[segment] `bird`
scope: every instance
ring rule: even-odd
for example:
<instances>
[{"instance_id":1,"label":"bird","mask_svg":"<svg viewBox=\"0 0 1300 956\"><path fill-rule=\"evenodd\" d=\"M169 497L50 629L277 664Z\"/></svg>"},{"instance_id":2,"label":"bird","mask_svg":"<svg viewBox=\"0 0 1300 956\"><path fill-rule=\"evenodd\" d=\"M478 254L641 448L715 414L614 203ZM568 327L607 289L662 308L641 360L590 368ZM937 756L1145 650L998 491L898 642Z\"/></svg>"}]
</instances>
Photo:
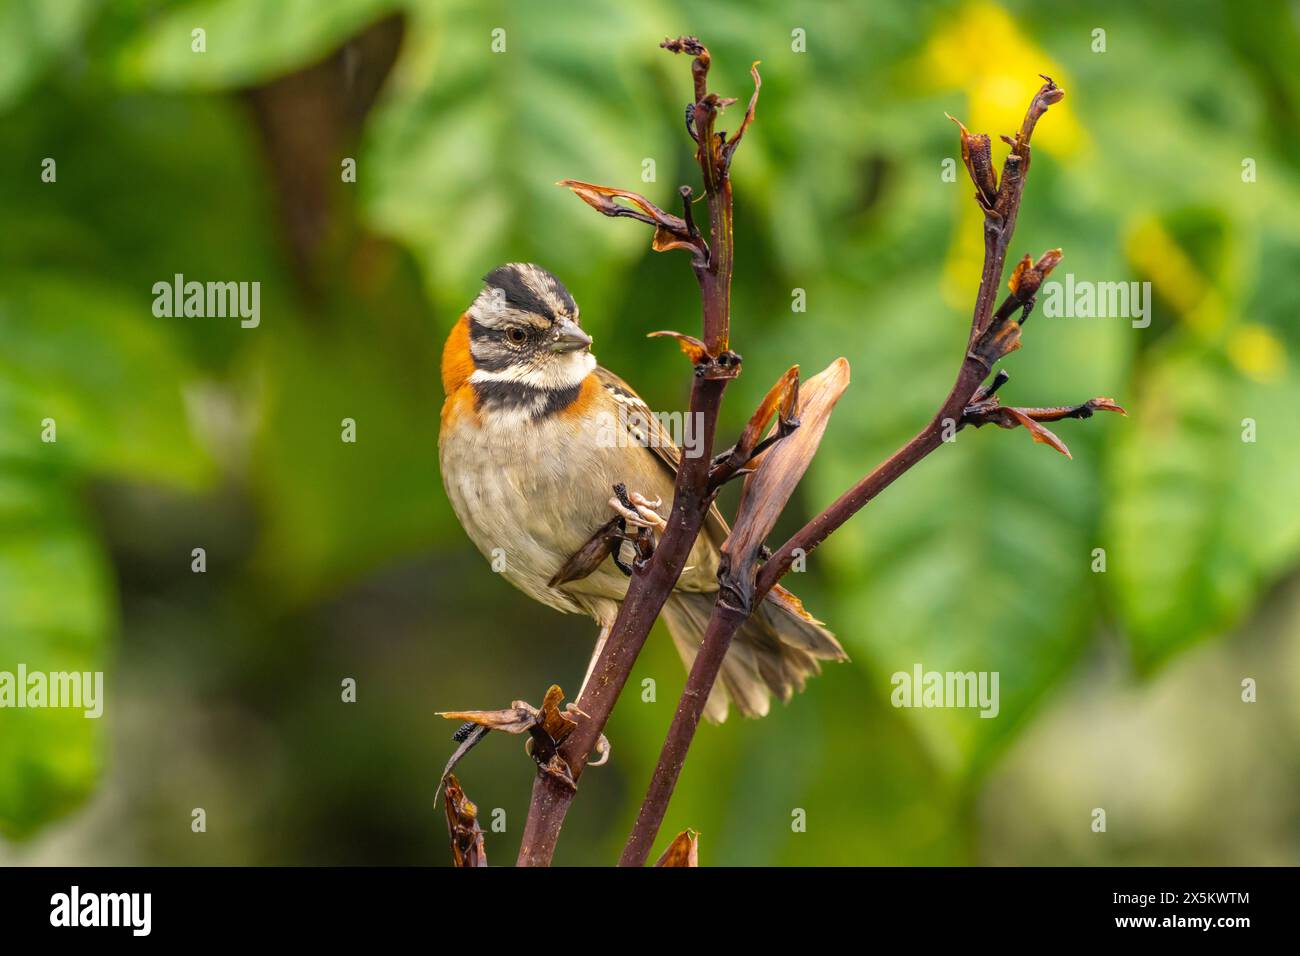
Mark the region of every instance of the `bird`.
<instances>
[{"instance_id":1,"label":"bird","mask_svg":"<svg viewBox=\"0 0 1300 956\"><path fill-rule=\"evenodd\" d=\"M439 430L439 469L451 507L472 542L508 582L538 602L559 611L590 615L600 630L583 685L587 683L628 588L627 564L636 552L632 541L624 541L589 574L576 580L558 580L562 567L614 516L653 535L666 527L681 452L665 425L626 382L597 363L573 296L555 275L534 263L507 263L486 274L481 291L453 327L444 346L440 371L445 394ZM716 724L726 719L730 703L747 718L767 715L772 696L787 702L826 661L848 660L838 640L789 590L776 586L735 635L705 707L705 717ZM686 668L694 663L719 589L718 570L728 525L714 504L661 614ZM627 494L610 497L616 484Z\"/></svg>"}]
</instances>

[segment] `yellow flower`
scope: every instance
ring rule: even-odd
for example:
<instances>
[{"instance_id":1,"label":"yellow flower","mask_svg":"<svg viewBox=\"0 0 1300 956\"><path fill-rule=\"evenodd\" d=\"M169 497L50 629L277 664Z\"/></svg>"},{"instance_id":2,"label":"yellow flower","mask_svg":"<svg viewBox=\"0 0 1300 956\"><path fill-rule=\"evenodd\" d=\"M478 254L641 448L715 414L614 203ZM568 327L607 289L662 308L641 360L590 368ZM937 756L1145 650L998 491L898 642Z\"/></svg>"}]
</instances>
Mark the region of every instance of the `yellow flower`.
<instances>
[{"instance_id":1,"label":"yellow flower","mask_svg":"<svg viewBox=\"0 0 1300 956\"><path fill-rule=\"evenodd\" d=\"M965 5L933 35L915 65L920 87L936 90L961 89L966 95L965 115L960 115L961 106L951 111L974 133L990 133L995 145L995 162L1000 164L1000 134L1012 135L1020 126L1031 97L1041 83L1039 74L1051 75L1067 92L1066 99L1054 107L1035 132L1032 148L1059 156L1071 156L1086 145L1085 135L1069 104L1069 80L1058 63L1021 31L1013 17L996 4L976 0ZM967 202L945 266L944 295L954 306L969 302L972 282L978 277L983 255L982 214L974 202Z\"/></svg>"},{"instance_id":2,"label":"yellow flower","mask_svg":"<svg viewBox=\"0 0 1300 956\"><path fill-rule=\"evenodd\" d=\"M1242 373L1259 382L1267 384L1278 381L1285 370L1287 357L1285 347L1273 332L1265 326L1253 323L1246 323L1234 330L1228 340L1227 347L1228 355L1234 364Z\"/></svg>"},{"instance_id":3,"label":"yellow flower","mask_svg":"<svg viewBox=\"0 0 1300 956\"><path fill-rule=\"evenodd\" d=\"M934 89L961 89L967 94L967 114L960 117L972 132L988 132L996 143L1000 134L1011 134L1018 129L1033 92L1040 86L1039 74L1051 75L1067 92L1066 100L1052 108L1050 121L1043 124L1035 134L1034 146L1061 156L1072 155L1084 145L1085 136L1070 106L1068 95L1071 84L1062 67L1021 31L1014 18L999 6L978 0L966 5L930 39L918 63L921 84Z\"/></svg>"}]
</instances>

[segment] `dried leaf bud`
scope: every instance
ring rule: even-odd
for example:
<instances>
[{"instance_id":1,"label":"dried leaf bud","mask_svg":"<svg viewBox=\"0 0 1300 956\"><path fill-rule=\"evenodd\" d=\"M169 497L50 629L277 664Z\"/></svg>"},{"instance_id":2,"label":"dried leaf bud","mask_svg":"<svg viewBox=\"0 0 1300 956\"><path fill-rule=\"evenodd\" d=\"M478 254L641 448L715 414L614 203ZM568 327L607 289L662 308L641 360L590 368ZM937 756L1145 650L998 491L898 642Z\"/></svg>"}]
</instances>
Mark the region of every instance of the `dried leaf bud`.
<instances>
[{"instance_id":1,"label":"dried leaf bud","mask_svg":"<svg viewBox=\"0 0 1300 956\"><path fill-rule=\"evenodd\" d=\"M699 836L697 832L689 829L679 834L672 842L656 863L655 867L698 867L698 848Z\"/></svg>"},{"instance_id":2,"label":"dried leaf bud","mask_svg":"<svg viewBox=\"0 0 1300 956\"><path fill-rule=\"evenodd\" d=\"M998 188L996 175L991 156L991 142L988 134L971 134L961 122L953 117L949 117L960 129L962 159L975 186L976 185L982 205L991 207L996 199Z\"/></svg>"}]
</instances>

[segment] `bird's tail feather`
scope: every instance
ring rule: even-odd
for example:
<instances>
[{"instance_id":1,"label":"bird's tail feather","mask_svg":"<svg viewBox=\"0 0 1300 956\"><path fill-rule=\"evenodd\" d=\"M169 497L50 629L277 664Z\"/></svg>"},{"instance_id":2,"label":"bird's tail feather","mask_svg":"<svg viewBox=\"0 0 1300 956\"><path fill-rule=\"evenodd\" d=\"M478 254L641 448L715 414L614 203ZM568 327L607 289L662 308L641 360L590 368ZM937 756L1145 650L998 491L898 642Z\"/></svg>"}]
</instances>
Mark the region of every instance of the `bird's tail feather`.
<instances>
[{"instance_id":1,"label":"bird's tail feather","mask_svg":"<svg viewBox=\"0 0 1300 956\"><path fill-rule=\"evenodd\" d=\"M787 702L794 692L803 690L808 675L820 673L819 660L847 661L847 655L830 631L808 614L796 596L777 585L735 635L705 708L706 719L721 723L727 716L729 699L747 718L767 715L772 693ZM674 642L688 670L694 664L717 594L677 591L666 602L663 615Z\"/></svg>"}]
</instances>

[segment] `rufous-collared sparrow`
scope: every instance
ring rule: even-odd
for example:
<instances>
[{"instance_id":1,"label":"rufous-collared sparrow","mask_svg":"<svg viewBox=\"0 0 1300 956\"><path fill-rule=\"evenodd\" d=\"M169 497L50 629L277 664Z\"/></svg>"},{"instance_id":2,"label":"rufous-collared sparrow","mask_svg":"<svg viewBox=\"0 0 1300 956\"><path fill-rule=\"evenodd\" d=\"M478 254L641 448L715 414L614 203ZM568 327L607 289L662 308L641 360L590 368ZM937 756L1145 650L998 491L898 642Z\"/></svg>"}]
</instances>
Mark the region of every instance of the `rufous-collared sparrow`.
<instances>
[{"instance_id":1,"label":"rufous-collared sparrow","mask_svg":"<svg viewBox=\"0 0 1300 956\"><path fill-rule=\"evenodd\" d=\"M445 395L439 438L442 478L453 509L474 544L512 584L536 600L560 611L589 614L600 626L602 643L628 587L628 576L610 556L586 577L551 586L557 572L617 512L634 524L662 527L670 509L680 451L662 423L624 381L598 365L590 350L592 339L580 328L578 307L561 281L537 265L511 263L487 274L485 287L455 325L445 345L441 365ZM795 595L777 586L736 635L705 711L710 720L724 720L730 698L745 716L766 715L772 693L787 701L819 667L818 660L844 660L847 656L832 634L806 613ZM687 667L695 658L718 591L719 550L729 531L714 505L662 615ZM610 499L615 484L625 485L629 500ZM631 541L622 544L625 568L634 551Z\"/></svg>"}]
</instances>

